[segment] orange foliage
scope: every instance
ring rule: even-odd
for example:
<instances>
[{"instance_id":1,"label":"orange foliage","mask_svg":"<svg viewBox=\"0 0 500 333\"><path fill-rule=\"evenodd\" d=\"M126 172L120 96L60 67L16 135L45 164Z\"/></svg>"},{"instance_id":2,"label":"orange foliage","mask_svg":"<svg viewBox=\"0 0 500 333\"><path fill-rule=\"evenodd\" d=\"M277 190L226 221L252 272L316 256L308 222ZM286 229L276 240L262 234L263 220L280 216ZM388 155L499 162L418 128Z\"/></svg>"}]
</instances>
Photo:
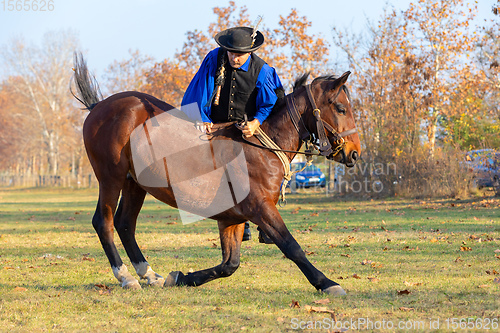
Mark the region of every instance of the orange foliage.
<instances>
[{"instance_id":1,"label":"orange foliage","mask_svg":"<svg viewBox=\"0 0 500 333\"><path fill-rule=\"evenodd\" d=\"M228 7L215 7L213 11L217 20L209 25L206 32L195 30L187 33L187 39L181 51L176 54L173 60L167 59L154 65L152 69L147 72L146 84L140 89L164 100L170 104L179 105L185 90L207 53L217 46L213 39L214 35L223 30L237 26L253 26L245 6L242 6L239 10L234 1L230 1ZM266 29L264 23L260 24L258 29L265 35L266 43L256 53L276 69L285 87L293 81L295 77L307 71L312 71L313 75L324 69L328 61L328 44L324 39L314 35L308 35L307 30L312 24L305 16L300 17L294 8L287 17L281 17L278 29L272 30Z\"/></svg>"}]
</instances>

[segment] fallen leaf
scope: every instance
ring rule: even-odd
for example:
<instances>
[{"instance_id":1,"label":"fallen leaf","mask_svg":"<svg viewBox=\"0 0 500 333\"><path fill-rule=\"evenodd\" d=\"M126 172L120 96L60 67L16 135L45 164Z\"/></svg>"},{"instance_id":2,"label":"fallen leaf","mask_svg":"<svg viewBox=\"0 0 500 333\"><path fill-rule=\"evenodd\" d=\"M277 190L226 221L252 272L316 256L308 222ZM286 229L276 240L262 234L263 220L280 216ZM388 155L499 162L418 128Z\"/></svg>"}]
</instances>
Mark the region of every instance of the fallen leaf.
<instances>
[{"instance_id":1,"label":"fallen leaf","mask_svg":"<svg viewBox=\"0 0 500 333\"><path fill-rule=\"evenodd\" d=\"M361 279L361 277L355 273L355 274L352 275L353 278L357 279Z\"/></svg>"},{"instance_id":2,"label":"fallen leaf","mask_svg":"<svg viewBox=\"0 0 500 333\"><path fill-rule=\"evenodd\" d=\"M365 265L373 263L371 262L373 261L369 260L366 259L362 261L361 264L361 265Z\"/></svg>"},{"instance_id":3,"label":"fallen leaf","mask_svg":"<svg viewBox=\"0 0 500 333\"><path fill-rule=\"evenodd\" d=\"M406 289L407 290L398 291L398 293L397 291L398 295L408 295L412 292L410 291Z\"/></svg>"},{"instance_id":4,"label":"fallen leaf","mask_svg":"<svg viewBox=\"0 0 500 333\"><path fill-rule=\"evenodd\" d=\"M489 285L479 285L478 288L488 288L491 286Z\"/></svg>"},{"instance_id":5,"label":"fallen leaf","mask_svg":"<svg viewBox=\"0 0 500 333\"><path fill-rule=\"evenodd\" d=\"M292 308L300 308L299 302L295 300L292 299L292 301L290 305L288 305Z\"/></svg>"},{"instance_id":6,"label":"fallen leaf","mask_svg":"<svg viewBox=\"0 0 500 333\"><path fill-rule=\"evenodd\" d=\"M111 289L110 287L105 285L106 284L95 284L94 286L100 289L106 290Z\"/></svg>"},{"instance_id":7,"label":"fallen leaf","mask_svg":"<svg viewBox=\"0 0 500 333\"><path fill-rule=\"evenodd\" d=\"M21 287L16 287L15 286L14 291L24 292L28 290L27 288Z\"/></svg>"},{"instance_id":8,"label":"fallen leaf","mask_svg":"<svg viewBox=\"0 0 500 333\"><path fill-rule=\"evenodd\" d=\"M308 255L312 255L316 253L312 251L311 251L304 250L305 254Z\"/></svg>"},{"instance_id":9,"label":"fallen leaf","mask_svg":"<svg viewBox=\"0 0 500 333\"><path fill-rule=\"evenodd\" d=\"M308 305L305 305L304 308L307 312L328 313L329 313L332 315L333 315L336 313L332 310L327 309L329 308L323 307L316 307Z\"/></svg>"},{"instance_id":10,"label":"fallen leaf","mask_svg":"<svg viewBox=\"0 0 500 333\"><path fill-rule=\"evenodd\" d=\"M349 258L352 257L348 254L341 254L341 256Z\"/></svg>"},{"instance_id":11,"label":"fallen leaf","mask_svg":"<svg viewBox=\"0 0 500 333\"><path fill-rule=\"evenodd\" d=\"M493 269L494 270L489 271L491 270L487 270L486 273L489 275L496 275L500 274L500 273Z\"/></svg>"},{"instance_id":12,"label":"fallen leaf","mask_svg":"<svg viewBox=\"0 0 500 333\"><path fill-rule=\"evenodd\" d=\"M326 299L323 299L315 301L312 303L319 304L326 304L330 303L330 301L327 297Z\"/></svg>"},{"instance_id":13,"label":"fallen leaf","mask_svg":"<svg viewBox=\"0 0 500 333\"><path fill-rule=\"evenodd\" d=\"M472 251L472 248L471 247L461 246L460 249L460 251L464 251L462 252L468 251Z\"/></svg>"},{"instance_id":14,"label":"fallen leaf","mask_svg":"<svg viewBox=\"0 0 500 333\"><path fill-rule=\"evenodd\" d=\"M95 258L90 257L90 253L86 253L82 254L82 260L85 261L95 261Z\"/></svg>"},{"instance_id":15,"label":"fallen leaf","mask_svg":"<svg viewBox=\"0 0 500 333\"><path fill-rule=\"evenodd\" d=\"M402 307L400 307L399 310L407 312L410 311L414 311L414 308Z\"/></svg>"},{"instance_id":16,"label":"fallen leaf","mask_svg":"<svg viewBox=\"0 0 500 333\"><path fill-rule=\"evenodd\" d=\"M317 213L311 213L310 216L315 217L319 216L319 213L315 212Z\"/></svg>"},{"instance_id":17,"label":"fallen leaf","mask_svg":"<svg viewBox=\"0 0 500 333\"><path fill-rule=\"evenodd\" d=\"M374 277L369 277L367 278L370 282L375 283L380 281L378 278Z\"/></svg>"},{"instance_id":18,"label":"fallen leaf","mask_svg":"<svg viewBox=\"0 0 500 333\"><path fill-rule=\"evenodd\" d=\"M456 262L462 262L465 260L462 260L459 256L458 258L453 261Z\"/></svg>"},{"instance_id":19,"label":"fallen leaf","mask_svg":"<svg viewBox=\"0 0 500 333\"><path fill-rule=\"evenodd\" d=\"M213 248L217 248L217 244L216 243L212 243L211 247Z\"/></svg>"}]
</instances>

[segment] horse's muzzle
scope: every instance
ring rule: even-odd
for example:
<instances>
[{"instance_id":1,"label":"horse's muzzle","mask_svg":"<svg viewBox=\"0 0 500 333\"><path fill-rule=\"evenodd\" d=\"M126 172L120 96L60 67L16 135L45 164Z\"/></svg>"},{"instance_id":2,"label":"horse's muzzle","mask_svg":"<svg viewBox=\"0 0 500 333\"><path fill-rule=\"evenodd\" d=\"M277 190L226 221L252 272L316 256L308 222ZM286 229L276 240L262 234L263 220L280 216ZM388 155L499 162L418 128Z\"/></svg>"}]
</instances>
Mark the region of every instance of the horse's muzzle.
<instances>
[{"instance_id":1,"label":"horse's muzzle","mask_svg":"<svg viewBox=\"0 0 500 333\"><path fill-rule=\"evenodd\" d=\"M351 150L347 155L345 149L345 148L339 151L341 157L339 161L338 159L337 162L341 163L347 166L348 167L354 167L354 166L359 158L359 152L355 150ZM333 160L335 156L331 155L326 158Z\"/></svg>"},{"instance_id":2,"label":"horse's muzzle","mask_svg":"<svg viewBox=\"0 0 500 333\"><path fill-rule=\"evenodd\" d=\"M359 154L356 150L352 150L348 155L347 159L345 161L346 166L351 167L353 167L356 163L359 158ZM345 158L345 155L344 156Z\"/></svg>"}]
</instances>

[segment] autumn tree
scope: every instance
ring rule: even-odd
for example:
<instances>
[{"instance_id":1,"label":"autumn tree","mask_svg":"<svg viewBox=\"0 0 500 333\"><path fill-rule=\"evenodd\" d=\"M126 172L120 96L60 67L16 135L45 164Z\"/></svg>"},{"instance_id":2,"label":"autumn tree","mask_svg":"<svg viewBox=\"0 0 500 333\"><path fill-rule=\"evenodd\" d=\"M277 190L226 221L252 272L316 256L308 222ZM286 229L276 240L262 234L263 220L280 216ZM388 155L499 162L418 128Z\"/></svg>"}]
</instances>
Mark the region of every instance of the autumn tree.
<instances>
[{"instance_id":1,"label":"autumn tree","mask_svg":"<svg viewBox=\"0 0 500 333\"><path fill-rule=\"evenodd\" d=\"M480 74L479 83L482 83L483 89L487 94L485 97L491 116L498 121L500 121L500 106L498 102L500 99L500 15L499 11L500 5L500 0L498 4L492 8L492 12L496 15L497 19L490 22L490 26L484 27L480 42L478 44L479 49L477 59L478 66L480 70Z\"/></svg>"},{"instance_id":2,"label":"autumn tree","mask_svg":"<svg viewBox=\"0 0 500 333\"><path fill-rule=\"evenodd\" d=\"M35 144L39 151L41 172L44 172L43 165L48 165L48 173L55 175L59 173L63 147L79 144L76 133L82 122L83 113L74 107L73 100L68 90L72 71L72 55L74 50L78 48L78 39L75 34L69 31L45 33L41 47L29 46L21 39L14 40L2 50L1 57L3 66L9 76L3 85L8 87L8 91L19 101L22 108L11 108L12 116L22 119L21 125L24 134L24 138Z\"/></svg>"},{"instance_id":3,"label":"autumn tree","mask_svg":"<svg viewBox=\"0 0 500 333\"><path fill-rule=\"evenodd\" d=\"M273 30L268 32L267 43L269 44L264 47L264 57L278 69L282 80L291 84L298 75L310 71L313 77L322 74L335 74L329 72L328 64L329 44L323 37L316 35L310 35L308 29L312 26L312 22L308 21L307 17L299 15L297 9L292 9L290 13L285 17L280 15L279 27Z\"/></svg>"},{"instance_id":4,"label":"autumn tree","mask_svg":"<svg viewBox=\"0 0 500 333\"><path fill-rule=\"evenodd\" d=\"M175 56L173 60L169 59L156 63L150 71L146 73L147 77L146 83L143 87L145 91L176 105L179 105L184 92L202 61L208 52L217 46L213 39L217 33L226 29L237 26L253 26L257 24L257 18L251 20L244 5L239 9L234 1L230 1L227 7L215 7L213 11L215 16L215 21L209 25L206 32L197 30L191 31L186 34L187 39L182 48ZM314 75L321 73L326 74L326 65L328 61L328 44L322 37L308 34L308 28L312 25L305 16L299 16L297 10L293 9L287 17L280 16L279 28L272 30L266 28L264 18L257 28L265 34L266 44L256 53L276 69L286 89L297 76L310 70Z\"/></svg>"},{"instance_id":5,"label":"autumn tree","mask_svg":"<svg viewBox=\"0 0 500 333\"><path fill-rule=\"evenodd\" d=\"M130 58L119 61L115 60L112 64L109 65L104 74L107 89L109 94L112 94L125 91L141 91L148 81L145 74L153 65L154 61L153 57L146 55L142 55L138 49L134 51L130 49L129 51Z\"/></svg>"},{"instance_id":6,"label":"autumn tree","mask_svg":"<svg viewBox=\"0 0 500 333\"><path fill-rule=\"evenodd\" d=\"M473 52L476 39L471 33L469 28L477 10L477 5L471 5L463 0L420 0L416 3L411 3L408 9L403 13L403 17L407 20L408 24L405 28L408 36L413 36L412 41L416 57L420 58L424 67L423 73L427 82L427 92L429 99L428 109L424 113L424 117L429 147L432 153L435 149L438 126L438 122L441 116L451 115L455 110L448 108L450 97L454 93L458 80L455 80L454 74L458 73L466 61L465 55Z\"/></svg>"},{"instance_id":7,"label":"autumn tree","mask_svg":"<svg viewBox=\"0 0 500 333\"><path fill-rule=\"evenodd\" d=\"M368 22L369 29L362 39L348 30L344 31L334 28L334 43L343 50L354 73L350 82L359 116L358 125L362 134L362 140L366 145L363 160L368 163L397 163L399 176L404 179L405 191L433 194L437 185L444 182L450 185L448 194L457 193L460 186L458 165L459 155L455 142L449 140L452 136L449 124L453 117L464 112L472 114L477 110L479 98L470 88L474 85L474 70L469 57L474 52L475 39L468 29L475 12L475 6L468 7L463 0L447 1L434 0L412 3L407 10L400 12L388 7L377 23ZM392 189L395 179L378 176L387 188Z\"/></svg>"}]
</instances>

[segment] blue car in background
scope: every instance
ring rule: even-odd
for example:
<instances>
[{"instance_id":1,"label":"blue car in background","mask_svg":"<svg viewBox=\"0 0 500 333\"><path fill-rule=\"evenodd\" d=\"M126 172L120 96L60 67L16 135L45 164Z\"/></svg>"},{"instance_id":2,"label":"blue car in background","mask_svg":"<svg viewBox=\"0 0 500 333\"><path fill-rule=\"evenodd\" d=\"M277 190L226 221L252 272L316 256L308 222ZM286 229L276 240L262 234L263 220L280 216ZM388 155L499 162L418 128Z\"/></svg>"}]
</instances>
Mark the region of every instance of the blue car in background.
<instances>
[{"instance_id":1,"label":"blue car in background","mask_svg":"<svg viewBox=\"0 0 500 333\"><path fill-rule=\"evenodd\" d=\"M297 188L304 188L320 186L321 187L326 187L326 181L325 176L321 170L316 166L311 164L301 171L296 174L294 178L295 184ZM298 162L296 163L292 163L291 166L292 171L301 170L304 166L306 162Z\"/></svg>"},{"instance_id":2,"label":"blue car in background","mask_svg":"<svg viewBox=\"0 0 500 333\"><path fill-rule=\"evenodd\" d=\"M500 178L500 153L492 149L482 149L470 151L466 154L466 165L468 169L473 175L473 186L478 188L487 187L493 187L498 191Z\"/></svg>"}]
</instances>

